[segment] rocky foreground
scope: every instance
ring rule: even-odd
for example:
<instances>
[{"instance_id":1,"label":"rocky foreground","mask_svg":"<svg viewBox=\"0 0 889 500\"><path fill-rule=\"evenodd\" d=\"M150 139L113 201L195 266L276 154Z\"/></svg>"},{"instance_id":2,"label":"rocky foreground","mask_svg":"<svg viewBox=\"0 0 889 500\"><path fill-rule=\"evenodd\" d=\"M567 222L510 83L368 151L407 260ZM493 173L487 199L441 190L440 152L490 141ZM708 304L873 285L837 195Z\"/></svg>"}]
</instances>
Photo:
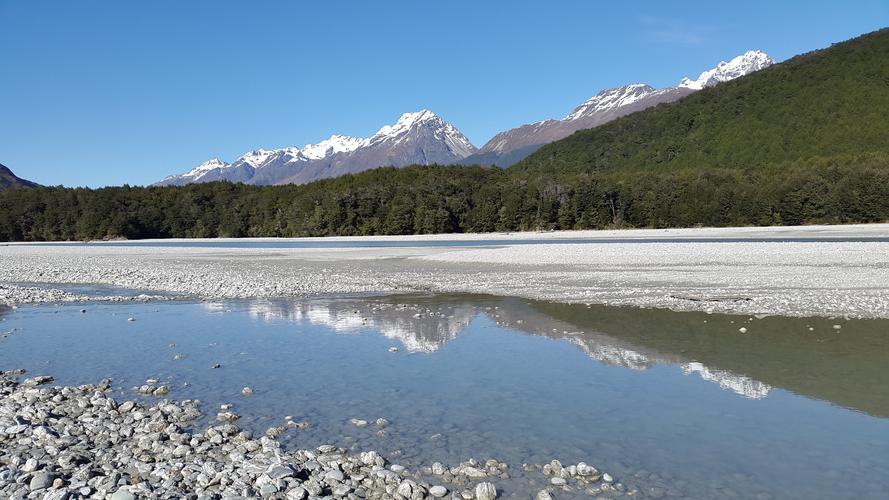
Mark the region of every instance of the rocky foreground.
<instances>
[{"instance_id":1,"label":"rocky foreground","mask_svg":"<svg viewBox=\"0 0 889 500\"><path fill-rule=\"evenodd\" d=\"M139 498L188 498L197 499L255 497L295 500L331 498L404 499L444 498L490 500L502 495L495 483L497 479L509 479L509 465L492 460L482 463L471 460L449 469L438 462L415 472L388 462L374 451L353 454L329 444L313 450L287 450L275 439L283 429L274 427L259 439L236 426L237 415L226 408L218 414L219 423L199 432L189 428L200 414L198 401L157 400L154 404L131 401L118 402L110 396L111 381L74 387L51 387L52 377L42 376L18 380L24 370L0 373L0 495L6 499L35 498L58 500L85 498L124 500ZM546 475L550 486L537 492L537 500L551 499L554 494L602 496L636 495L613 478L584 463L563 467L557 460L545 465L522 465L522 472Z\"/></svg>"}]
</instances>

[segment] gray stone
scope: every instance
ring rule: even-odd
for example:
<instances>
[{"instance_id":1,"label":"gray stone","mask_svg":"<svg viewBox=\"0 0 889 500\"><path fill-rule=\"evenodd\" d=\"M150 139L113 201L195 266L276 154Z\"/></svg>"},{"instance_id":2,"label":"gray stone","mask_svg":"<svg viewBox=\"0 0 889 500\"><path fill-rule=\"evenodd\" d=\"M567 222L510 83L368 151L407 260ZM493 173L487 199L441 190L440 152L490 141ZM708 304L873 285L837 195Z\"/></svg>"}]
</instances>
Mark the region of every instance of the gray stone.
<instances>
[{"instance_id":1,"label":"gray stone","mask_svg":"<svg viewBox=\"0 0 889 500\"><path fill-rule=\"evenodd\" d=\"M281 479L294 476L294 472L292 468L288 466L282 465L275 465L267 471L268 476L275 480Z\"/></svg>"},{"instance_id":2,"label":"gray stone","mask_svg":"<svg viewBox=\"0 0 889 500\"><path fill-rule=\"evenodd\" d=\"M111 496L111 500L135 500L136 496L126 487L121 487Z\"/></svg>"},{"instance_id":3,"label":"gray stone","mask_svg":"<svg viewBox=\"0 0 889 500\"><path fill-rule=\"evenodd\" d=\"M33 491L50 487L55 479L54 475L48 472L42 471L37 471L32 477L29 483L29 489Z\"/></svg>"},{"instance_id":4,"label":"gray stone","mask_svg":"<svg viewBox=\"0 0 889 500\"><path fill-rule=\"evenodd\" d=\"M303 488L298 486L287 491L286 496L287 500L304 500L307 495L307 491Z\"/></svg>"},{"instance_id":5,"label":"gray stone","mask_svg":"<svg viewBox=\"0 0 889 500\"><path fill-rule=\"evenodd\" d=\"M435 485L437 486L432 486L429 490L429 492L432 496L437 498L441 498L447 495L448 491L446 487L439 485Z\"/></svg>"}]
</instances>

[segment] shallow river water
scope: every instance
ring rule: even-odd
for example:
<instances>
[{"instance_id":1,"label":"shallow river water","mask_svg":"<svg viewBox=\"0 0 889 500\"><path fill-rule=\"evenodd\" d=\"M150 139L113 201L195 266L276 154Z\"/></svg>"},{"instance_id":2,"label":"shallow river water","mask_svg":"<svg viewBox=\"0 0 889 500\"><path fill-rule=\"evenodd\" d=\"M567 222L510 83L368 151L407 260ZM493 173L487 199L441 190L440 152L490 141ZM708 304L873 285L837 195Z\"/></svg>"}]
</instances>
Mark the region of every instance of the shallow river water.
<instances>
[{"instance_id":1,"label":"shallow river water","mask_svg":"<svg viewBox=\"0 0 889 500\"><path fill-rule=\"evenodd\" d=\"M258 431L283 423L284 416L311 423L305 430L289 430L281 437L289 446L310 447L330 443L361 450L373 449L399 464L415 468L439 461L451 466L470 458L508 462L513 478L498 483L507 496L539 491L543 481L518 474L523 463L586 462L608 472L641 495L705 498L889 498L889 321L736 316L561 304L482 296L415 295L268 301L176 302L20 306L0 311L0 369L27 368L30 375L52 374L58 384L94 383L109 376L123 397L137 398L132 389L151 377L170 384L173 399L201 399L205 413L212 417L220 403L233 403L241 426ZM371 425L359 428L350 419L366 419ZM251 397L240 394L245 385L254 389ZM379 417L390 421L384 428L373 422Z\"/></svg>"}]
</instances>

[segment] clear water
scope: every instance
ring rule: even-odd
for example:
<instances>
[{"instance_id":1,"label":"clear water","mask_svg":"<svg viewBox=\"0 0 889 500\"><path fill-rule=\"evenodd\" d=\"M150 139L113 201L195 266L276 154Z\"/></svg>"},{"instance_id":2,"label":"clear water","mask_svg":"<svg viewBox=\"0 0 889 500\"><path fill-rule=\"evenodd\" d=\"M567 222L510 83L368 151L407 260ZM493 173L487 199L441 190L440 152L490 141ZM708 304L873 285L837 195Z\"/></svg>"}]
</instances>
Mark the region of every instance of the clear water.
<instances>
[{"instance_id":1,"label":"clear water","mask_svg":"<svg viewBox=\"0 0 889 500\"><path fill-rule=\"evenodd\" d=\"M136 397L129 389L155 377L174 386L171 397L201 399L208 415L221 403L233 403L243 426L259 431L283 423L284 415L311 422L307 430L288 430L282 438L291 446L310 447L329 442L358 450L375 449L406 467L492 458L510 463L513 479L496 482L508 495L526 495L542 487L543 477L519 474L521 463L585 461L614 474L618 479L646 495L704 498L888 498L889 486L889 322L734 316L556 304L507 298L436 296L338 298L286 301L187 302L28 306L0 313L0 353L0 369L26 367L31 375L52 374L60 384L91 383L109 376L128 398ZM352 417L373 421L380 416L389 419L386 436L377 436L378 427L355 428ZM254 396L241 396L243 386L253 387Z\"/></svg>"}]
</instances>

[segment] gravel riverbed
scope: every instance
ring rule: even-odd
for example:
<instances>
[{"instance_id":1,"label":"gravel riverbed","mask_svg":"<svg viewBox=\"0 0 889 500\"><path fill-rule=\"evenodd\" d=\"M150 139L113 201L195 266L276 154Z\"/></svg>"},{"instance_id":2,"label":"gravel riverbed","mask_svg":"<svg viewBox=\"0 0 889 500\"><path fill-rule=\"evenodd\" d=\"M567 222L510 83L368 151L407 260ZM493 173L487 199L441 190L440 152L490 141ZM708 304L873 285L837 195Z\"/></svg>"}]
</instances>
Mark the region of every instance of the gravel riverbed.
<instances>
[{"instance_id":1,"label":"gravel riverbed","mask_svg":"<svg viewBox=\"0 0 889 500\"><path fill-rule=\"evenodd\" d=\"M431 245L414 237L338 238L331 241L356 245L332 248L271 248L269 242L301 244L306 240L247 240L248 247L84 245L8 245L0 249L0 303L52 302L77 298L16 283L43 283L48 290L62 284L103 284L176 296L208 299L290 297L340 294L410 292L479 293L568 302L751 314L889 318L889 240L889 225L787 228L747 228L702 230L594 232L510 235L514 239L529 238L542 243L510 244L504 235L458 235L454 240L486 243L481 246ZM394 241L415 242L417 246L360 246ZM190 244L217 243L215 240L195 240ZM452 235L426 237L431 241ZM572 243L561 242L570 237L576 238Z\"/></svg>"},{"instance_id":2,"label":"gravel riverbed","mask_svg":"<svg viewBox=\"0 0 889 500\"><path fill-rule=\"evenodd\" d=\"M329 498L370 499L409 499L442 498L488 500L504 496L497 483L517 475L537 475L550 486L536 489L536 499L545 500L559 494L610 497L639 494L608 475L585 463L565 466L555 460L546 464L507 464L492 460L480 462L474 459L449 467L437 462L415 471L390 462L373 450L355 453L327 444L311 450L284 449L276 438L292 424L284 418L280 427L272 427L261 437L237 428L238 417L228 404L220 407L216 424L198 431L191 426L200 413L199 401L162 399L117 401L110 395L111 381L106 379L95 385L55 387L47 375L21 379L24 369L0 373L0 494L6 498L38 498L58 500L85 498L128 500L139 498L185 498L202 499L256 497L296 500Z\"/></svg>"}]
</instances>

